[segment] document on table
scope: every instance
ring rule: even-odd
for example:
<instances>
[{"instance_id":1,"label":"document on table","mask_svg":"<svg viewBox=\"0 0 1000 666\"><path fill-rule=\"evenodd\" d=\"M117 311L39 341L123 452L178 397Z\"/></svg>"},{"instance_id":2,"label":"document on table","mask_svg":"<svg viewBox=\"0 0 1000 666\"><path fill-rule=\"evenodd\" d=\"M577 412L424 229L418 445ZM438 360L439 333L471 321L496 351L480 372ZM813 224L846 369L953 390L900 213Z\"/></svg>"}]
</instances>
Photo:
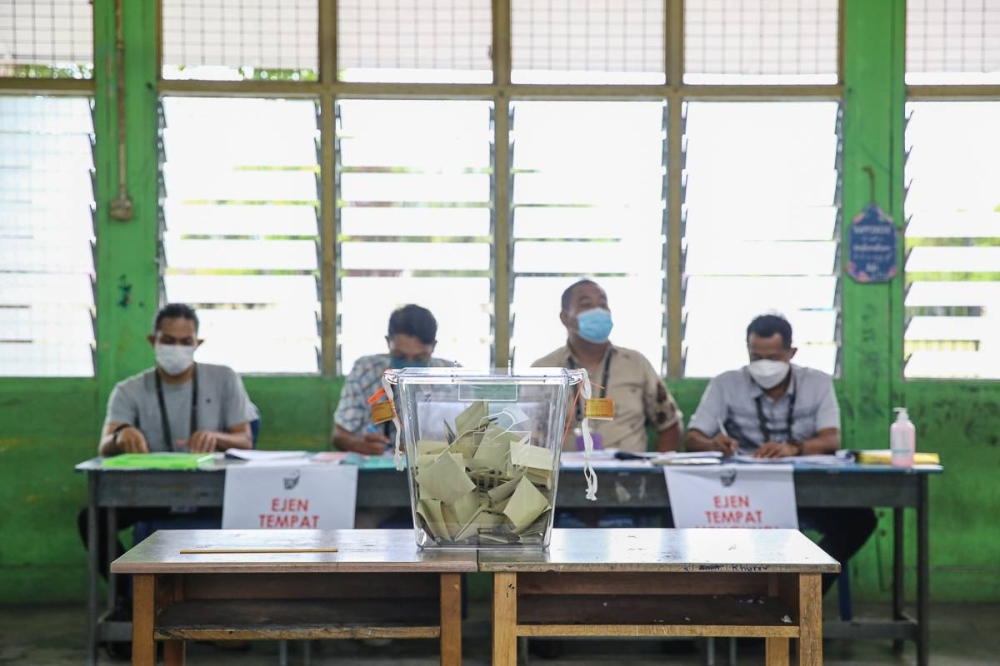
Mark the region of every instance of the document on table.
<instances>
[{"instance_id":1,"label":"document on table","mask_svg":"<svg viewBox=\"0 0 1000 666\"><path fill-rule=\"evenodd\" d=\"M309 455L307 451L302 451L239 449L231 448L225 451L226 458L244 460L250 462L270 461L291 459L300 460L305 458Z\"/></svg>"}]
</instances>

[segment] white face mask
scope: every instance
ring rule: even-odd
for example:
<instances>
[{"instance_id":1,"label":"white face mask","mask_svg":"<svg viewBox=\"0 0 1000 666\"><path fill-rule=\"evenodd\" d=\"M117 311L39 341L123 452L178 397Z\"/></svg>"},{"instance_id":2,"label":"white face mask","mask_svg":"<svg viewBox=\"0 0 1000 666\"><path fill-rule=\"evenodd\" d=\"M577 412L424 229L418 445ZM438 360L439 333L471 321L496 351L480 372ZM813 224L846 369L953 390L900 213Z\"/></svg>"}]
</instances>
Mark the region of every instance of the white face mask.
<instances>
[{"instance_id":1,"label":"white face mask","mask_svg":"<svg viewBox=\"0 0 1000 666\"><path fill-rule=\"evenodd\" d=\"M788 374L790 370L790 363L782 361L778 361L767 359L760 359L749 363L747 367L752 379L765 390L773 388L782 382Z\"/></svg>"},{"instance_id":2,"label":"white face mask","mask_svg":"<svg viewBox=\"0 0 1000 666\"><path fill-rule=\"evenodd\" d=\"M171 376L179 375L183 373L193 364L194 360L195 346L178 345L171 345L155 344L155 356L157 365L167 374Z\"/></svg>"}]
</instances>

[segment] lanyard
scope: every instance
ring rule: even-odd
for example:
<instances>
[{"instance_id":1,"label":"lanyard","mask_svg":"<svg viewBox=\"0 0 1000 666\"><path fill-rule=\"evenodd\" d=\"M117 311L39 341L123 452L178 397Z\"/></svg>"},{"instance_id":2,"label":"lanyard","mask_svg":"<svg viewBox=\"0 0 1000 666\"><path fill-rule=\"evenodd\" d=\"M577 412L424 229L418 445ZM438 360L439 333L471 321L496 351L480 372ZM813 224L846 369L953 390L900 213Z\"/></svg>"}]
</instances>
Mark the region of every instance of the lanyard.
<instances>
[{"instance_id":1,"label":"lanyard","mask_svg":"<svg viewBox=\"0 0 1000 666\"><path fill-rule=\"evenodd\" d=\"M765 417L762 405L762 401L763 395L758 395L755 400L757 415L763 438L762 444L771 441L771 433ZM792 441L793 437L792 432L794 421L794 411L796 399L796 395L794 392L789 395L789 403L787 417L787 441Z\"/></svg>"},{"instance_id":2,"label":"lanyard","mask_svg":"<svg viewBox=\"0 0 1000 666\"><path fill-rule=\"evenodd\" d=\"M610 347L606 356L603 369L601 386L600 391L600 398L605 398L609 381L611 359L614 349ZM578 401L576 408L576 421L582 421L582 406ZM576 362L571 355L568 359L569 369L576 369Z\"/></svg>"},{"instance_id":3,"label":"lanyard","mask_svg":"<svg viewBox=\"0 0 1000 666\"><path fill-rule=\"evenodd\" d=\"M171 452L175 449L166 408L161 378L158 370L155 370L155 381L164 439L165 444ZM189 438L197 429L198 381L197 366L195 366L192 379L192 398L190 416L190 427Z\"/></svg>"}]
</instances>

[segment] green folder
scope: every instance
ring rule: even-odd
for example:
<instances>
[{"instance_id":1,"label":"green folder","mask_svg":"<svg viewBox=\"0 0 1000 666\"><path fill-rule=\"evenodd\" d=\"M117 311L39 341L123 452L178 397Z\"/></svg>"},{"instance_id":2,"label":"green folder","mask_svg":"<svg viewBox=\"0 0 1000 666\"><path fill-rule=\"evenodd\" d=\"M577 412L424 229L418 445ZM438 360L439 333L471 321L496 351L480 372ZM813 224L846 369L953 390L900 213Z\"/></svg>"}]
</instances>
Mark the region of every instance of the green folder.
<instances>
[{"instance_id":1,"label":"green folder","mask_svg":"<svg viewBox=\"0 0 1000 666\"><path fill-rule=\"evenodd\" d=\"M212 461L214 457L212 453L149 453L147 454L124 454L103 459L101 467L112 468L157 469L197 469L201 464Z\"/></svg>"}]
</instances>

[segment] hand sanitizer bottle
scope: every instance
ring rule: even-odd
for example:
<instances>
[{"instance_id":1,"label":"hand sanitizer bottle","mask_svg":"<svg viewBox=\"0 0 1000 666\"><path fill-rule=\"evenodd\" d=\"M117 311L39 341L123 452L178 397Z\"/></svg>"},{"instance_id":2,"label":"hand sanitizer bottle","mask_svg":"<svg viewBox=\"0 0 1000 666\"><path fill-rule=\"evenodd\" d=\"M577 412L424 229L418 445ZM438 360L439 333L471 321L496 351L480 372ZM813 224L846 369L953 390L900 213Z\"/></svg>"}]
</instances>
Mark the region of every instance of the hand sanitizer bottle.
<instances>
[{"instance_id":1,"label":"hand sanitizer bottle","mask_svg":"<svg viewBox=\"0 0 1000 666\"><path fill-rule=\"evenodd\" d=\"M895 408L897 415L896 421L890 426L890 439L891 463L892 467L910 468L914 465L915 442L915 425L909 420L906 408Z\"/></svg>"}]
</instances>

